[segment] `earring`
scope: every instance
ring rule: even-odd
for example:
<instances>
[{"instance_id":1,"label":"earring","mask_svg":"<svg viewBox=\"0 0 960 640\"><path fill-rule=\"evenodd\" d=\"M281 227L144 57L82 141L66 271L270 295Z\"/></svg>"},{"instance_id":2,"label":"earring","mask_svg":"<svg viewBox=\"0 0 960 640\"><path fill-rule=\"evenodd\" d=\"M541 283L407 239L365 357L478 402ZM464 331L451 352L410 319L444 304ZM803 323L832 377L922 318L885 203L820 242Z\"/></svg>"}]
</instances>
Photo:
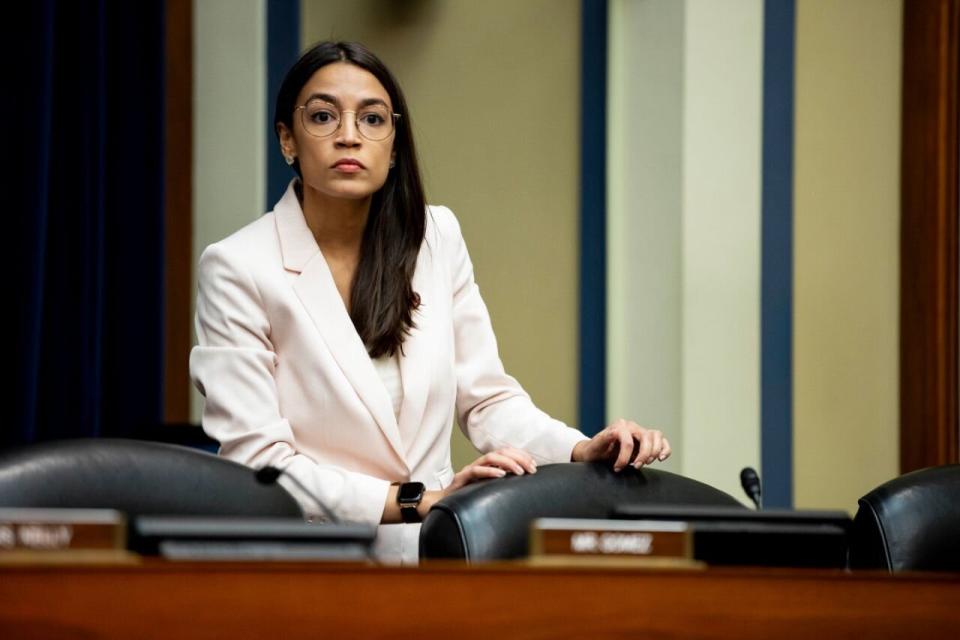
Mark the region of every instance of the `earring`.
<instances>
[{"instance_id":1,"label":"earring","mask_svg":"<svg viewBox=\"0 0 960 640\"><path fill-rule=\"evenodd\" d=\"M294 156L290 156L284 155L284 158L287 165L292 165L294 162L295 158Z\"/></svg>"}]
</instances>

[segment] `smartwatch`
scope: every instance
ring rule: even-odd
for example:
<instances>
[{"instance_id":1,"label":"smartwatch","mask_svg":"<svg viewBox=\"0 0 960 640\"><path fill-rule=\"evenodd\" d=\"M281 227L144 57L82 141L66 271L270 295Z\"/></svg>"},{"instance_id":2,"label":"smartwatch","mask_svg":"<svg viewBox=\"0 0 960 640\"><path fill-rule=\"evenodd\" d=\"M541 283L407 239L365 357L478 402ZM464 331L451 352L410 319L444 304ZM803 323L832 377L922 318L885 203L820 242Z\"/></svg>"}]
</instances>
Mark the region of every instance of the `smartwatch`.
<instances>
[{"instance_id":1,"label":"smartwatch","mask_svg":"<svg viewBox=\"0 0 960 640\"><path fill-rule=\"evenodd\" d=\"M425 493L425 485L420 482L407 482L399 484L397 495L397 503L400 509L401 516L403 523L414 523L421 522L421 518L418 511L418 507Z\"/></svg>"}]
</instances>

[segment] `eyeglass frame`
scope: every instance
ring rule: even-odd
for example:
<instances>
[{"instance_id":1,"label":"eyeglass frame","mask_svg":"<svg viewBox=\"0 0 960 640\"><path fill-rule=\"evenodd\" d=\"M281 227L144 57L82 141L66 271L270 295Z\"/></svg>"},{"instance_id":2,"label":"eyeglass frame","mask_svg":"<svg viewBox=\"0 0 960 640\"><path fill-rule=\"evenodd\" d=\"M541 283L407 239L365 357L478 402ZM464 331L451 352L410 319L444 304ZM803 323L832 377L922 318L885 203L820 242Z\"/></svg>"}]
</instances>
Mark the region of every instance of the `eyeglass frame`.
<instances>
[{"instance_id":1,"label":"eyeglass frame","mask_svg":"<svg viewBox=\"0 0 960 640\"><path fill-rule=\"evenodd\" d=\"M303 120L308 102L295 108L294 111L304 110L301 116L301 123L307 133L315 138L321 139L328 138L336 134L342 126L344 121L342 115L346 113L354 113L354 122L358 135L371 142L381 142L389 138L391 134L395 133L397 129L397 123L402 114L394 112L390 113L392 117L393 130L381 139L372 139L363 134L360 128L359 118L358 112L354 110L342 110L331 104L341 116L338 120L338 126L330 133L322 136L316 135L310 132Z\"/></svg>"}]
</instances>

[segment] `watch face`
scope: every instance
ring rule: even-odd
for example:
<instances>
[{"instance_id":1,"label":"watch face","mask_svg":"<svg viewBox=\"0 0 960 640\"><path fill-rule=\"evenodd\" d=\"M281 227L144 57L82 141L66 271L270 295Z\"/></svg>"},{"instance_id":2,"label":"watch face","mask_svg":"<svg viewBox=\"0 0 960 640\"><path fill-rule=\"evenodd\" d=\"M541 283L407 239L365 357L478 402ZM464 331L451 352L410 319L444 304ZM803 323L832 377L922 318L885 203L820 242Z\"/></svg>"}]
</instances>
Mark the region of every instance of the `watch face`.
<instances>
[{"instance_id":1,"label":"watch face","mask_svg":"<svg viewBox=\"0 0 960 640\"><path fill-rule=\"evenodd\" d=\"M400 485L398 492L398 502L419 502L425 490L425 484L418 482L408 482Z\"/></svg>"}]
</instances>

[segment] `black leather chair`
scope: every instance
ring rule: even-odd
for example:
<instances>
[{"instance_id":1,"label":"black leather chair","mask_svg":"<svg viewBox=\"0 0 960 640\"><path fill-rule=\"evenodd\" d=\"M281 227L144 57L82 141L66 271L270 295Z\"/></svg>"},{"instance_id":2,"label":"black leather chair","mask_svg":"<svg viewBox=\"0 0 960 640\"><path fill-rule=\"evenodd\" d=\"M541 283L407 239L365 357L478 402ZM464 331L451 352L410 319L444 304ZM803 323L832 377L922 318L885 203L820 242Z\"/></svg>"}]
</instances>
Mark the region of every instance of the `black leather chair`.
<instances>
[{"instance_id":1,"label":"black leather chair","mask_svg":"<svg viewBox=\"0 0 960 640\"><path fill-rule=\"evenodd\" d=\"M606 463L569 463L543 466L534 474L484 481L469 485L435 504L424 520L420 537L420 559L457 559L475 562L523 557L528 553L529 526L533 519L544 517L607 518L615 507L630 504L681 505L746 507L729 495L697 481L662 470L645 468L639 471L630 468L615 474Z\"/></svg>"},{"instance_id":2,"label":"black leather chair","mask_svg":"<svg viewBox=\"0 0 960 640\"><path fill-rule=\"evenodd\" d=\"M885 569L892 572L916 570L960 571L960 465L955 464L914 471L884 483L861 498L851 533L850 546L850 567L855 568Z\"/></svg>"},{"instance_id":3,"label":"black leather chair","mask_svg":"<svg viewBox=\"0 0 960 640\"><path fill-rule=\"evenodd\" d=\"M178 445L135 440L98 438L55 441L0 451L0 507L113 508L131 515L198 515L302 517L302 512L293 497L281 485L260 485L251 469L209 453Z\"/></svg>"}]
</instances>

